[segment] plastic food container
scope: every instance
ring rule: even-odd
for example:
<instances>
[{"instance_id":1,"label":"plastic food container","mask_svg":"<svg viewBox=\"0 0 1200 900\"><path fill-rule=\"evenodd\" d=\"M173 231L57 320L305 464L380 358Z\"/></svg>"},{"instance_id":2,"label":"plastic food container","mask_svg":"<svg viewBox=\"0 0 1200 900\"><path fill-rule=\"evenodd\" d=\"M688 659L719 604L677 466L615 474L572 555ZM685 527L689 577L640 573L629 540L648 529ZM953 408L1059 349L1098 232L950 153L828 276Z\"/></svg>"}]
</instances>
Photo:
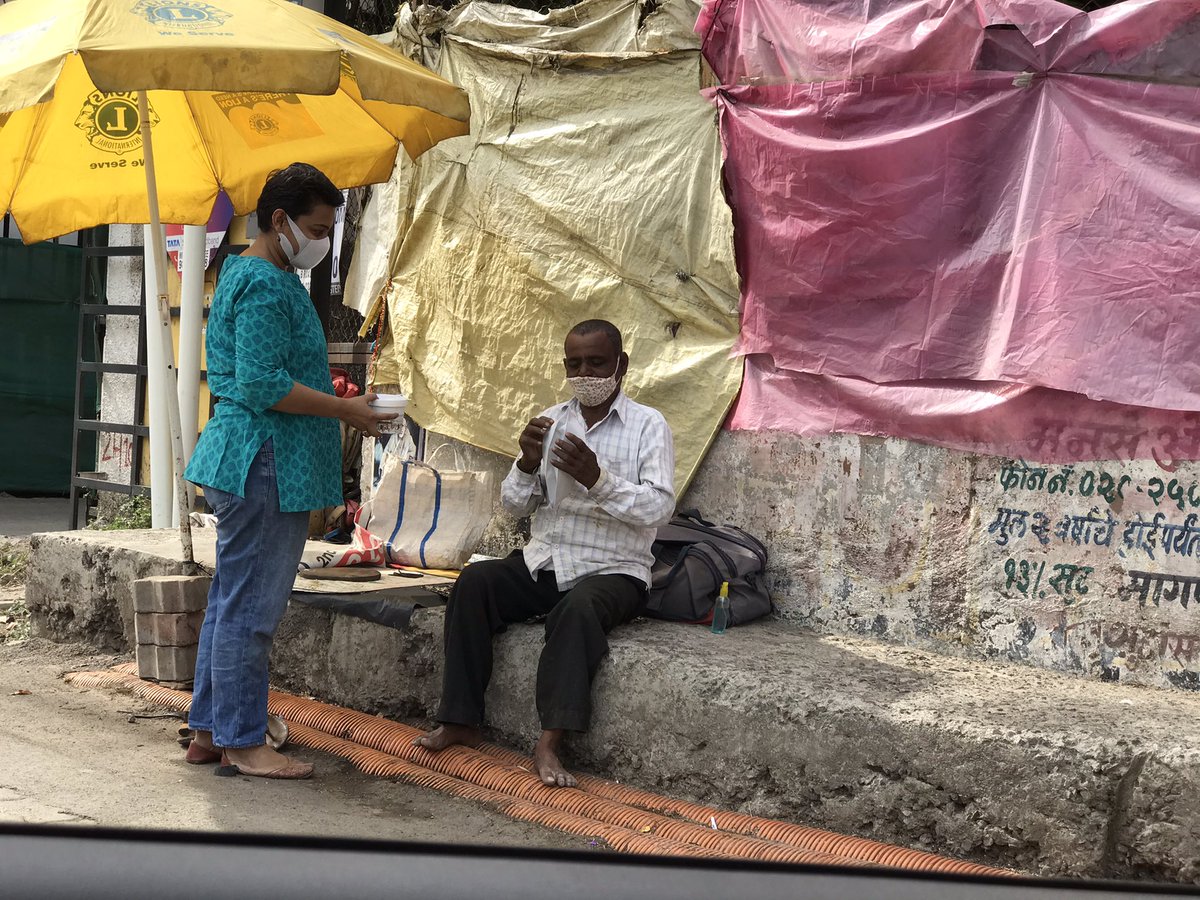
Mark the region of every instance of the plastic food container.
<instances>
[{"instance_id":1,"label":"plastic food container","mask_svg":"<svg viewBox=\"0 0 1200 900\"><path fill-rule=\"evenodd\" d=\"M556 420L545 433L543 440L543 453L541 465L541 474L543 481L546 502L550 506L555 506L571 489L570 484L573 480L570 476L553 466L552 461L554 443L565 431L560 422Z\"/></svg>"},{"instance_id":2,"label":"plastic food container","mask_svg":"<svg viewBox=\"0 0 1200 900\"><path fill-rule=\"evenodd\" d=\"M381 413L394 413L398 415L396 419L380 423L378 429L381 433L388 434L399 433L404 426L404 416L407 405L407 397L402 394L378 394L375 400L370 401L369 406L374 410Z\"/></svg>"}]
</instances>

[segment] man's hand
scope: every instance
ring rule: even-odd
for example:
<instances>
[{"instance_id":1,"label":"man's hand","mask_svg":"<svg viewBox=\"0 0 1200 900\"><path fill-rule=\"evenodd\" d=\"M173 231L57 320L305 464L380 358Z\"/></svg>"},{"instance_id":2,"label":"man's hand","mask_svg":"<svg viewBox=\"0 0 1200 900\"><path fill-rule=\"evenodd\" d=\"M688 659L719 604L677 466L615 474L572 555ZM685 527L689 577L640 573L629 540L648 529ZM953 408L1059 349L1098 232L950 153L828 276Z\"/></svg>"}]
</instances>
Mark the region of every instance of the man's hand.
<instances>
[{"instance_id":1,"label":"man's hand","mask_svg":"<svg viewBox=\"0 0 1200 900\"><path fill-rule=\"evenodd\" d=\"M591 489L600 477L600 468L595 454L583 440L572 433L567 433L564 438L555 441L552 450L553 454L551 461L556 468L570 475L587 489Z\"/></svg>"},{"instance_id":2,"label":"man's hand","mask_svg":"<svg viewBox=\"0 0 1200 900\"><path fill-rule=\"evenodd\" d=\"M539 416L531 420L526 426L519 439L521 455L517 462L517 467L527 474L531 474L540 466L543 456L543 441L547 432L553 424L553 419Z\"/></svg>"}]
</instances>

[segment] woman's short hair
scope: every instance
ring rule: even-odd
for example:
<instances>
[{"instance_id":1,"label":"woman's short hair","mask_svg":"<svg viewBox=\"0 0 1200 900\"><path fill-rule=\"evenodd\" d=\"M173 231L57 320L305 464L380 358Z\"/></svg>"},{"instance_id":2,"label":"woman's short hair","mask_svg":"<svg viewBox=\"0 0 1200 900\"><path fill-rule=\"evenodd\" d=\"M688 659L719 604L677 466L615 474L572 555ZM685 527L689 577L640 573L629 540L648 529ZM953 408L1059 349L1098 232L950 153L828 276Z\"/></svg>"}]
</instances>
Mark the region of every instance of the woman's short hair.
<instances>
[{"instance_id":1,"label":"woman's short hair","mask_svg":"<svg viewBox=\"0 0 1200 900\"><path fill-rule=\"evenodd\" d=\"M256 205L256 216L259 230L265 232L272 230L272 215L276 209L282 209L294 222L301 216L309 214L317 205L324 204L337 208L344 204L344 196L326 175L312 165L296 162L269 175Z\"/></svg>"}]
</instances>

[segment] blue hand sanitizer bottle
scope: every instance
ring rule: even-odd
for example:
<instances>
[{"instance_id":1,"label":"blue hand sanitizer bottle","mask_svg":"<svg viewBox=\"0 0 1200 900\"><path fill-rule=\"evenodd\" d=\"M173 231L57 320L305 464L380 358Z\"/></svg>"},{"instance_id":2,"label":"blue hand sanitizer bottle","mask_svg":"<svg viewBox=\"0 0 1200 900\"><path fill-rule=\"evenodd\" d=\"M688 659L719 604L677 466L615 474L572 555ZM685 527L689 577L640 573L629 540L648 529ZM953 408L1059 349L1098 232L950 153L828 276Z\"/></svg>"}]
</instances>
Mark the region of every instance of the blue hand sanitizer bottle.
<instances>
[{"instance_id":1,"label":"blue hand sanitizer bottle","mask_svg":"<svg viewBox=\"0 0 1200 900\"><path fill-rule=\"evenodd\" d=\"M724 634L729 623L729 613L728 582L722 582L721 588L714 607L711 631L715 634Z\"/></svg>"}]
</instances>

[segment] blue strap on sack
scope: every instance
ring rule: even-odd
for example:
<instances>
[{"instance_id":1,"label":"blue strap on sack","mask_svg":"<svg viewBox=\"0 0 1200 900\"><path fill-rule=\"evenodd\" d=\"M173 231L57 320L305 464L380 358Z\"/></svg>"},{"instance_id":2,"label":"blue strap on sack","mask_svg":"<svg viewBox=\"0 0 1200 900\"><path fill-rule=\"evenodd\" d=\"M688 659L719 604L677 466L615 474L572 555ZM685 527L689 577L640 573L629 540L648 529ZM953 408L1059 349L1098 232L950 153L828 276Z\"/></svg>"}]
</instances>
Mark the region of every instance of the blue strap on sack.
<instances>
[{"instance_id":1,"label":"blue strap on sack","mask_svg":"<svg viewBox=\"0 0 1200 900\"><path fill-rule=\"evenodd\" d=\"M425 553L426 544L437 528L440 514L442 481L440 473L437 469L432 469L435 479L435 500L431 526L421 542L419 552L420 563L423 568L428 568ZM401 495L403 498L403 489Z\"/></svg>"},{"instance_id":2,"label":"blue strap on sack","mask_svg":"<svg viewBox=\"0 0 1200 900\"><path fill-rule=\"evenodd\" d=\"M406 462L402 464L402 479L399 494L398 504L395 527L388 540L387 545L388 552L390 553L403 522L407 481L407 477L410 465Z\"/></svg>"}]
</instances>

